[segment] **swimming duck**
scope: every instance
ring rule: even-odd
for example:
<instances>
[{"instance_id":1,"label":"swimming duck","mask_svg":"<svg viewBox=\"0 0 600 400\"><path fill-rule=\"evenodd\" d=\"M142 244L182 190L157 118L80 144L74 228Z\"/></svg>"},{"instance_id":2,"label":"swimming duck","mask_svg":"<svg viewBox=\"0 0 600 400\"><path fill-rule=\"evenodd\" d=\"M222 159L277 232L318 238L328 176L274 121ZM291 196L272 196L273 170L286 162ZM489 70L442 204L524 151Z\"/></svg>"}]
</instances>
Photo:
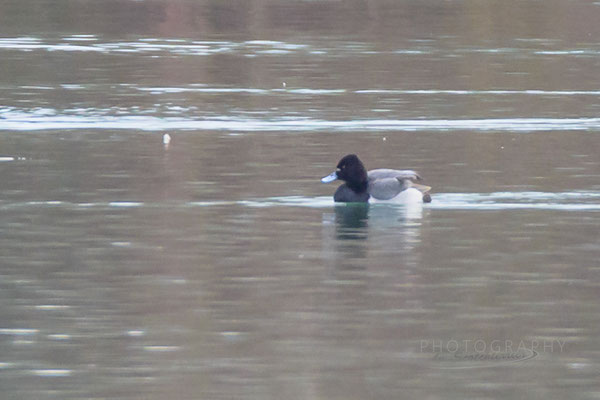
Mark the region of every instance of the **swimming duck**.
<instances>
[{"instance_id":1,"label":"swimming duck","mask_svg":"<svg viewBox=\"0 0 600 400\"><path fill-rule=\"evenodd\" d=\"M423 180L417 172L409 170L378 169L367 171L358 157L354 154L350 154L343 157L337 165L336 170L329 175L320 179L324 184L337 180L346 182L339 186L334 195L334 202L379 202L412 203L431 202L431 197L428 192L431 188L415 182Z\"/></svg>"}]
</instances>

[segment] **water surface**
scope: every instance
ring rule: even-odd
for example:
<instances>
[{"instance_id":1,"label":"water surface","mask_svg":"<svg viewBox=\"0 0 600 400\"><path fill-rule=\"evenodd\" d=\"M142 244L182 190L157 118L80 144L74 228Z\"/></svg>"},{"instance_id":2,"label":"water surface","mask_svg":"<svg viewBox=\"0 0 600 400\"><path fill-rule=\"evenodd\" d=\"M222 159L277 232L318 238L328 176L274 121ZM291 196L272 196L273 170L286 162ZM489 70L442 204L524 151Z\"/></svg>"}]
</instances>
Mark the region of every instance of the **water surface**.
<instances>
[{"instance_id":1,"label":"water surface","mask_svg":"<svg viewBox=\"0 0 600 400\"><path fill-rule=\"evenodd\" d=\"M600 201L599 120L600 5L590 1L502 2L428 1L337 2L327 1L270 2L164 1L99 2L27 0L0 5L0 172L0 390L10 399L282 399L506 398L591 399L600 397L599 309ZM334 186L318 182L347 153L357 153L369 168L416 168L433 188L433 202L422 207L333 205ZM166 132L173 138L167 147L161 140Z\"/></svg>"}]
</instances>

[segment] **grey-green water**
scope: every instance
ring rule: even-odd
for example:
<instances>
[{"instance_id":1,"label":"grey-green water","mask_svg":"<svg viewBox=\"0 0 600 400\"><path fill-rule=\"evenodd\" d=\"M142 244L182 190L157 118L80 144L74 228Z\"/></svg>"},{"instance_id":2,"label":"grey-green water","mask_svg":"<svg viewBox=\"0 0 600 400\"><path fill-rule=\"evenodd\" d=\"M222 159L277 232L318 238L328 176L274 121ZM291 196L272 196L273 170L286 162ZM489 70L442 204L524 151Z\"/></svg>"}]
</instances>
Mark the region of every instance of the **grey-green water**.
<instances>
[{"instance_id":1,"label":"grey-green water","mask_svg":"<svg viewBox=\"0 0 600 400\"><path fill-rule=\"evenodd\" d=\"M0 391L3 399L448 399L595 399L600 398L600 158L600 3L588 1L210 1L26 1L0 3ZM345 153L358 153L368 167L417 168L434 189L432 203L419 209L385 205L334 207L331 197L336 186L319 183ZM169 146L161 142L165 132L173 137Z\"/></svg>"}]
</instances>

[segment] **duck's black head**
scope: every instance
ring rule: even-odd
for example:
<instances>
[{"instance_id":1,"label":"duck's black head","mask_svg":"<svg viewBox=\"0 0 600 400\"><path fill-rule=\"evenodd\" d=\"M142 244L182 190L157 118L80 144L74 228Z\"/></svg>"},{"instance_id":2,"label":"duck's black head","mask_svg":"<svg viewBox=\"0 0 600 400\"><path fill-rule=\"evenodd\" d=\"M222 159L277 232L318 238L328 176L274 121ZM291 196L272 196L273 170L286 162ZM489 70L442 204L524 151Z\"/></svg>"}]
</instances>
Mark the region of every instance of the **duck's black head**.
<instances>
[{"instance_id":1,"label":"duck's black head","mask_svg":"<svg viewBox=\"0 0 600 400\"><path fill-rule=\"evenodd\" d=\"M356 155L352 154L343 157L338 163L335 171L331 174L323 178L322 182L327 183L338 179L344 181L345 185L340 186L334 197L336 201L353 201L362 202L367 201L369 196L367 192L368 184L368 176L365 167Z\"/></svg>"},{"instance_id":2,"label":"duck's black head","mask_svg":"<svg viewBox=\"0 0 600 400\"><path fill-rule=\"evenodd\" d=\"M357 192L362 192L367 190L368 180L367 172L363 164L355 154L350 154L343 157L338 163L336 169L336 175L338 179L343 181L353 190Z\"/></svg>"}]
</instances>

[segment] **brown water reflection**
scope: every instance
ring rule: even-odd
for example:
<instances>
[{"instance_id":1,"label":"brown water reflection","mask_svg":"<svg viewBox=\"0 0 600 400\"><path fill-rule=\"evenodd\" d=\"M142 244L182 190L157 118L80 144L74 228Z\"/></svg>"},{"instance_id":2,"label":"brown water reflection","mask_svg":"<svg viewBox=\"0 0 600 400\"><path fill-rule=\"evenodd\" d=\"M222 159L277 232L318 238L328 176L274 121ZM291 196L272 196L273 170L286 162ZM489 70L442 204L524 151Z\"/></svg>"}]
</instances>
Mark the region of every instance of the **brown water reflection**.
<instances>
[{"instance_id":1,"label":"brown water reflection","mask_svg":"<svg viewBox=\"0 0 600 400\"><path fill-rule=\"evenodd\" d=\"M3 185L0 200L0 388L4 398L68 399L395 398L572 398L591 399L599 397L599 200L598 121L599 5L588 1L505 2L431 1L412 2L254 1L32 2L0 4L0 169ZM369 167L417 168L434 188L433 204L416 209L388 206L334 207L330 198L335 188L318 182L343 154L357 152ZM161 143L166 131L174 138L167 149ZM516 360L519 348L531 357ZM499 363L493 356L514 357Z\"/></svg>"}]
</instances>

